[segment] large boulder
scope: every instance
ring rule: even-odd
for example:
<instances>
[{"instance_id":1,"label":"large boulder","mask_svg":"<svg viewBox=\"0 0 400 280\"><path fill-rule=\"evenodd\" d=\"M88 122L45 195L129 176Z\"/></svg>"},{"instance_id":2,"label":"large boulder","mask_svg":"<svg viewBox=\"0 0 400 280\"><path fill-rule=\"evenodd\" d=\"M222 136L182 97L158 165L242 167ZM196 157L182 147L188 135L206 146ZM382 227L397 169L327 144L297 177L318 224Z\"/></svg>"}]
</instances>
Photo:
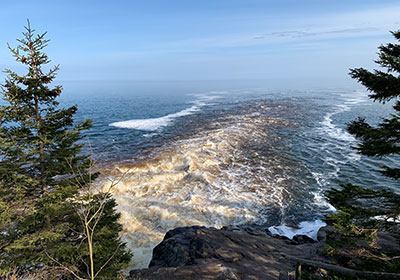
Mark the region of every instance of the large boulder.
<instances>
[{"instance_id":1,"label":"large boulder","mask_svg":"<svg viewBox=\"0 0 400 280\"><path fill-rule=\"evenodd\" d=\"M136 270L131 271L130 279L188 279L192 280L201 279L278 279L280 275L287 275L295 270L295 262L288 260L285 256L314 259L322 259L318 256L321 249L321 243L315 243L305 237L299 236L296 241L270 236L267 231L259 227L243 226L232 226L219 229L195 226L174 229L168 232L162 242L154 248L151 262L148 269Z\"/></svg>"}]
</instances>

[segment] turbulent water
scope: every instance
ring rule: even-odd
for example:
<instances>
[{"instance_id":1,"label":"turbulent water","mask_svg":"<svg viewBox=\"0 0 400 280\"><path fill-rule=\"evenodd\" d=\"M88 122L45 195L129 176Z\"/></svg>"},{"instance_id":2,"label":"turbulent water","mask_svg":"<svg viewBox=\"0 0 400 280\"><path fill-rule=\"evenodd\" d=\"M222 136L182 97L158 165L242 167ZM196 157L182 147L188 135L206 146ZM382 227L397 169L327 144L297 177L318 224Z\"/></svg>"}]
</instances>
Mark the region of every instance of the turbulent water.
<instances>
[{"instance_id":1,"label":"turbulent water","mask_svg":"<svg viewBox=\"0 0 400 280\"><path fill-rule=\"evenodd\" d=\"M280 225L315 227L326 212L334 210L326 201L323 194L325 190L337 186L339 181L378 187L383 185L395 188L394 183L380 176L375 170L379 160L361 157L352 148L356 143L355 139L345 131L345 124L361 114L374 121L378 121L378 116L387 114L390 107L370 103L366 92L342 90L286 91L271 91L263 89L198 92L181 92L175 95L154 93L145 95L127 93L118 97L78 98L64 101L79 104L82 112L80 118L94 118L94 127L88 135L103 176L95 183L106 191L113 181L112 193L117 201L123 227L122 237L134 254L132 267L140 268L148 265L154 246L161 241L167 231L178 226L201 225L217 227L232 224L254 223L267 226ZM290 227L274 227L278 231L290 231Z\"/></svg>"}]
</instances>

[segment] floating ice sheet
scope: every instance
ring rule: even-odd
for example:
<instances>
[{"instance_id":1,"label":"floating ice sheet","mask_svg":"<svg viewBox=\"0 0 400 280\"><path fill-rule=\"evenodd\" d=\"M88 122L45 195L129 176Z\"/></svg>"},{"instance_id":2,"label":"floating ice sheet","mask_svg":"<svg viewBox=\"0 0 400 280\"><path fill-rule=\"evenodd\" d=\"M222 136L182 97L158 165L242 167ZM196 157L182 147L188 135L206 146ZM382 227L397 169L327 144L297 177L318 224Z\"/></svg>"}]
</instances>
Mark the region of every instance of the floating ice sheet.
<instances>
[{"instance_id":1,"label":"floating ice sheet","mask_svg":"<svg viewBox=\"0 0 400 280\"><path fill-rule=\"evenodd\" d=\"M294 239L292 238L296 235L305 235L317 241L317 235L320 228L326 225L326 223L325 223L320 220L315 220L317 221L306 221L302 222L297 226L295 227L286 225L274 226L269 227L268 230L274 235L284 236L289 238L290 239Z\"/></svg>"}]
</instances>

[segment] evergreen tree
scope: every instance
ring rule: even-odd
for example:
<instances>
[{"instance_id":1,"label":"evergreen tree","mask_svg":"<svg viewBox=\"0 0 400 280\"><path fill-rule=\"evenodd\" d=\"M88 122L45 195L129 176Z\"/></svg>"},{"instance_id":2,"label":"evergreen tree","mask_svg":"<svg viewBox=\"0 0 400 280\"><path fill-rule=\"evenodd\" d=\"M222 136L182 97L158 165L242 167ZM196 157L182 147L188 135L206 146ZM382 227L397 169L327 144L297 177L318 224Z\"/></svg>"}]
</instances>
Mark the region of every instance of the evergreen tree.
<instances>
[{"instance_id":1,"label":"evergreen tree","mask_svg":"<svg viewBox=\"0 0 400 280\"><path fill-rule=\"evenodd\" d=\"M46 33L36 35L29 22L17 48L8 47L16 60L26 66L28 74L20 75L10 70L5 71L8 75L1 91L5 105L0 106L0 232L0 271L17 267L21 270L31 270L40 269L47 265L57 265L68 269L78 275L86 275L87 247L83 246L85 240L84 229L74 206L80 200L78 189L91 183L97 175L87 173L91 163L90 157L81 154L83 131L91 128L91 119L75 124L73 117L77 110L76 105L65 109L60 107L57 98L62 92L62 86L50 87L59 68L58 66L44 70L50 60L43 51L49 41L45 39ZM119 215L114 211L115 202L109 197L99 219L98 234L93 243L99 248L95 257L102 260L116 251L121 257L110 260L107 264L113 271L115 275L129 259L130 255L124 251L124 246L118 237L118 233L121 229L117 222ZM87 203L96 205L98 199L94 196ZM110 275L110 270L104 269L103 273Z\"/></svg>"},{"instance_id":2,"label":"evergreen tree","mask_svg":"<svg viewBox=\"0 0 400 280\"><path fill-rule=\"evenodd\" d=\"M400 230L398 222L400 215L400 195L390 190L384 189L377 191L349 184L343 185L341 190L329 190L327 194L330 203L338 209L337 214L331 214L327 216L327 222L334 227L334 231L328 234L328 253L336 258L344 266L354 266L359 269L400 272L400 250L394 248L382 248L377 245L377 240L382 233L388 234L393 237L396 243L400 243ZM360 141L357 148L360 153L367 156L387 157L391 156L398 162L400 154L400 44L390 43L379 47L379 59L375 62L387 71L376 70L372 72L362 68L350 69L350 76L357 80L372 93L368 96L375 101L383 103L390 101L394 102L394 112L375 126L368 124L365 119L361 118L352 122L348 126L348 131ZM400 179L400 167L384 165L380 171L383 175L396 180ZM400 31L391 33L400 42Z\"/></svg>"},{"instance_id":3,"label":"evergreen tree","mask_svg":"<svg viewBox=\"0 0 400 280\"><path fill-rule=\"evenodd\" d=\"M400 61L400 44L389 44L380 46L379 58L376 63L387 71L377 70L371 72L362 68L351 69L350 73L351 77L357 80L367 88L372 93L368 96L375 101L386 102L393 100L395 101L394 112L389 118L384 118L382 122L376 127L369 125L364 119L360 118L349 125L348 131L361 141L358 146L359 152L364 155L382 157L392 155L400 156ZM386 176L395 179L400 179L400 168L387 166L385 165L381 171ZM400 42L400 31L391 33Z\"/></svg>"}]
</instances>

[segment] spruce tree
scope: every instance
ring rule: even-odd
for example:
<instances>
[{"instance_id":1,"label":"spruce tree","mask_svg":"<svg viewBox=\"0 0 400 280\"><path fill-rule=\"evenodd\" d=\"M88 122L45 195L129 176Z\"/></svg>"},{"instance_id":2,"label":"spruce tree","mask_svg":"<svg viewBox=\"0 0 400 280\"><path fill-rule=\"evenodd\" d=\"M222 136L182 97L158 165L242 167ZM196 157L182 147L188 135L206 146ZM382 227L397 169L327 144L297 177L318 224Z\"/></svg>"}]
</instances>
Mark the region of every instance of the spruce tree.
<instances>
[{"instance_id":1,"label":"spruce tree","mask_svg":"<svg viewBox=\"0 0 400 280\"><path fill-rule=\"evenodd\" d=\"M98 174L89 174L88 169L92 165L89 156L81 154L83 143L83 131L91 128L91 119L75 124L73 117L77 110L76 105L69 108L60 108L57 99L63 90L61 86L51 86L59 67L45 69L50 60L43 51L50 41L45 38L46 33L36 35L29 22L16 48L8 47L16 60L26 66L27 72L24 76L9 70L5 71L8 75L1 89L5 105L0 106L0 260L0 272L16 268L20 270L39 270L49 266L65 268L81 277L87 277L87 254L88 248L84 246L86 238L76 205L80 200L79 189L92 183ZM122 229L117 222L119 216L115 211L115 202L108 197L98 222L98 231L93 243L98 247L95 258L101 261L117 251L118 256L107 263L107 269L102 270L103 275L115 274L129 261L130 255L124 251L125 245L121 243L117 233ZM90 205L97 205L99 200L97 196L91 196L89 201L84 202ZM105 262L99 262L100 267Z\"/></svg>"},{"instance_id":2,"label":"spruce tree","mask_svg":"<svg viewBox=\"0 0 400 280\"><path fill-rule=\"evenodd\" d=\"M352 122L348 127L348 131L361 141L358 145L359 152L364 155L383 157L393 155L400 156L400 44L389 43L389 44L380 46L379 58L376 62L379 66L386 69L386 71L378 70L371 72L362 68L351 69L350 73L351 77L357 80L368 89L372 93L368 96L375 101L383 102L384 103L393 100L395 103L393 107L394 111L388 118L384 118L375 128L369 124L362 118ZM389 166L385 165L381 171L386 176L395 179L400 179L400 167L396 166ZM400 42L400 31L391 33Z\"/></svg>"},{"instance_id":3,"label":"spruce tree","mask_svg":"<svg viewBox=\"0 0 400 280\"><path fill-rule=\"evenodd\" d=\"M359 269L395 272L400 272L400 251L389 248L381 248L378 241L380 234L389 234L396 243L400 243L400 230L398 222L400 215L400 195L382 186L367 186L361 187L349 184L342 185L340 190L333 189L327 192L328 200L337 210L337 214L328 214L327 223L335 228L328 236L328 253L336 258L342 265L355 267ZM397 181L400 179L399 157L400 153L400 44L390 43L379 47L379 59L375 61L382 69L371 72L363 68L350 69L350 76L366 87L370 93L370 98L381 103L392 101L394 111L375 126L368 124L364 118L359 118L348 125L348 131L359 140L357 147L358 152L363 155L384 158L392 155L395 166L383 165L379 171L385 176ZM396 40L400 42L400 31L392 32ZM375 188L380 190L371 190Z\"/></svg>"}]
</instances>

